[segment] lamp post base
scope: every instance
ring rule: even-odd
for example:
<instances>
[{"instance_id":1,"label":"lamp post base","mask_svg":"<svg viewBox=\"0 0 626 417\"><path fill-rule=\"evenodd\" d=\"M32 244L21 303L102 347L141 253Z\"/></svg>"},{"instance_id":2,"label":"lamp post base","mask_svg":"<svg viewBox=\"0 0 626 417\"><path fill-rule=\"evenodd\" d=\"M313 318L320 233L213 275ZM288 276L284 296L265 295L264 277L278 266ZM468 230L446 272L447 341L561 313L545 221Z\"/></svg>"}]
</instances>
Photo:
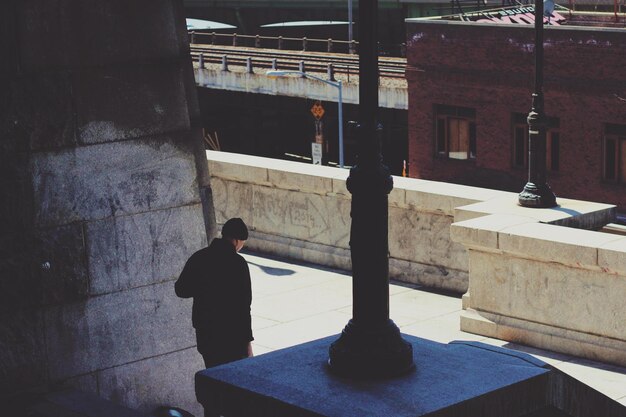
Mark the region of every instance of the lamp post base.
<instances>
[{"instance_id":1,"label":"lamp post base","mask_svg":"<svg viewBox=\"0 0 626 417\"><path fill-rule=\"evenodd\" d=\"M523 190L519 195L518 200L519 204L524 207L537 208L549 208L557 206L555 193L554 194L547 183L539 186L528 181Z\"/></svg>"},{"instance_id":2,"label":"lamp post base","mask_svg":"<svg viewBox=\"0 0 626 417\"><path fill-rule=\"evenodd\" d=\"M414 369L412 345L403 339L398 328L393 321L389 319L379 325L368 323L358 323L353 319L348 322L339 339L332 343L329 350L329 365L332 372L340 376L355 378L382 378L402 375Z\"/></svg>"}]
</instances>

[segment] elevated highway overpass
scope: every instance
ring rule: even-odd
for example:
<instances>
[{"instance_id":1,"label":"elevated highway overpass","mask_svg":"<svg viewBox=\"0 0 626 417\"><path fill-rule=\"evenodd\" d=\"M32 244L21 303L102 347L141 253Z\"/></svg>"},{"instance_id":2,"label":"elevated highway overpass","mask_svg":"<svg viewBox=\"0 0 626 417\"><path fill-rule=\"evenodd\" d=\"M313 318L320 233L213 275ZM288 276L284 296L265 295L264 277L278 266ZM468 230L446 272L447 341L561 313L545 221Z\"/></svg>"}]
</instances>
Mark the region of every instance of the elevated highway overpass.
<instances>
[{"instance_id":1,"label":"elevated highway overpass","mask_svg":"<svg viewBox=\"0 0 626 417\"><path fill-rule=\"evenodd\" d=\"M298 71L300 65L316 76L326 78L330 77L327 70L329 63L333 69L331 78L341 80L343 84L343 102L347 104L358 104L358 58L353 55L337 53L323 53L247 48L201 45L195 43L192 47L192 58L194 62L194 73L197 86L206 88L260 94L278 95L313 99L333 102L337 102L337 92L335 88L310 78L296 76L283 78L268 78L266 73L270 68L283 70ZM404 76L405 58L381 58L380 63L380 76L379 101L380 107L401 110L408 110L408 101L407 84ZM200 54L203 58L200 63Z\"/></svg>"},{"instance_id":2,"label":"elevated highway overpass","mask_svg":"<svg viewBox=\"0 0 626 417\"><path fill-rule=\"evenodd\" d=\"M358 57L349 54L309 52L191 44L195 78L205 132L218 137L222 150L283 159L302 160L311 156L311 143L318 140L317 135L323 138L324 153L323 164L335 165L338 161L339 141L338 89L321 81L296 75L274 78L267 77L267 71L273 67L279 70L297 71L301 62L308 74L328 80L327 65L333 63L335 70L333 78L342 81L343 101L342 99L345 161L348 166L355 162L356 142L351 132L349 120L358 120ZM379 116L384 128L383 145L387 163L394 174L401 175L408 151L407 132L408 90L404 76L405 58L380 58ZM310 108L318 102L326 110L320 124L315 122ZM227 65L225 70L223 61L225 57ZM200 64L200 53L204 57Z\"/></svg>"}]
</instances>

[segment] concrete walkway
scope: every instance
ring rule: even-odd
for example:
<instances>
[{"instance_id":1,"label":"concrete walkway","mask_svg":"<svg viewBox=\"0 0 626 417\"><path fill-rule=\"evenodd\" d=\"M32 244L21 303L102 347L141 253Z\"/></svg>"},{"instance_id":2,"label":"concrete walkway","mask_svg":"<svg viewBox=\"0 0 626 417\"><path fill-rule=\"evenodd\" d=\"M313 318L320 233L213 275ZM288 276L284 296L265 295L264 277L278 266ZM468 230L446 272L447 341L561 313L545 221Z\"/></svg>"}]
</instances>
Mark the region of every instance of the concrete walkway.
<instances>
[{"instance_id":1,"label":"concrete walkway","mask_svg":"<svg viewBox=\"0 0 626 417\"><path fill-rule=\"evenodd\" d=\"M272 259L258 254L244 253L251 270L253 294L252 314L255 340L252 345L256 356L261 354L339 333L351 318L352 288L351 276L345 272L289 261ZM529 353L596 389L626 406L626 368L603 364L562 354L528 347L459 331L459 318L461 310L461 297L447 296L393 282L390 288L390 316L404 333L446 344L453 340L467 340L478 341Z\"/></svg>"}]
</instances>

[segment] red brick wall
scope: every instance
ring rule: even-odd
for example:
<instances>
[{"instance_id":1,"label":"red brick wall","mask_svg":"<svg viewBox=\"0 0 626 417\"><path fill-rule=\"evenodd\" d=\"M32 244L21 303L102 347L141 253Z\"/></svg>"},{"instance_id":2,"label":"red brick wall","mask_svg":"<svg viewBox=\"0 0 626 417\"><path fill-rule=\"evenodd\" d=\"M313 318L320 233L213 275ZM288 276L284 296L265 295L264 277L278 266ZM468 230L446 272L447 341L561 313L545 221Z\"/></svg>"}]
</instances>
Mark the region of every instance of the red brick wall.
<instances>
[{"instance_id":1,"label":"red brick wall","mask_svg":"<svg viewBox=\"0 0 626 417\"><path fill-rule=\"evenodd\" d=\"M409 92L409 149L410 175L414 177L519 191L526 181L527 171L512 167L512 113L529 113L534 75L534 58L533 54L534 32L532 26L510 25L492 25L427 21L408 23L407 73ZM544 95L546 116L560 118L560 170L556 173L548 172L548 181L557 196L617 204L622 209L626 209L626 185L605 183L602 179L602 137L605 123L626 124L626 32L622 29L598 29L566 27L545 29ZM477 157L474 161L445 160L434 157L434 103L468 107L476 109Z\"/></svg>"}]
</instances>

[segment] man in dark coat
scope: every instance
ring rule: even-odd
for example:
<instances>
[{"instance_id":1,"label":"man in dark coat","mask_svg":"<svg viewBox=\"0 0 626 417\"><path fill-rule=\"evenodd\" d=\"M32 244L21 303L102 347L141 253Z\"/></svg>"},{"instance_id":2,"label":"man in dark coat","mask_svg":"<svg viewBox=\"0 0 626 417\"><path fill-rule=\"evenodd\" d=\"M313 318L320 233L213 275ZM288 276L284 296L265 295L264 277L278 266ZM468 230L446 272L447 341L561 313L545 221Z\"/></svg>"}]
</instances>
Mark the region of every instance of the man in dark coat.
<instances>
[{"instance_id":1,"label":"man in dark coat","mask_svg":"<svg viewBox=\"0 0 626 417\"><path fill-rule=\"evenodd\" d=\"M227 221L222 228L222 238L215 238L209 246L194 253L189 259L175 285L175 291L178 296L184 298L193 297L192 324L196 330L197 348L204 359L206 368L252 356L251 342L253 338L252 334L250 309L252 296L249 268L244 258L237 253L243 246L248 237L248 230L244 222L239 218L234 218Z\"/></svg>"}]
</instances>

